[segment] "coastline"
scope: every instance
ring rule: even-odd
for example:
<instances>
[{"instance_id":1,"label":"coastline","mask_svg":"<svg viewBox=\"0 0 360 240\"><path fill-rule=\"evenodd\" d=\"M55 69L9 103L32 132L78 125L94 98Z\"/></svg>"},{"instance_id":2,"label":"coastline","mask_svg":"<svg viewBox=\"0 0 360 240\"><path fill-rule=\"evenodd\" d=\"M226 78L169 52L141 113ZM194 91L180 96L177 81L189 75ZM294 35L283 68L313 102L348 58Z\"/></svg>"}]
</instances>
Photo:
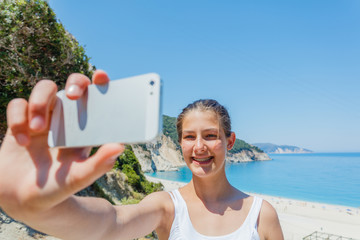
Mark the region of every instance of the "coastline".
<instances>
[{"instance_id":1,"label":"coastline","mask_svg":"<svg viewBox=\"0 0 360 240\"><path fill-rule=\"evenodd\" d=\"M344 237L356 239L360 239L360 208L312 202L286 198L246 192L248 193L246 194L259 196L270 203L277 211L283 231L285 239L288 240L302 239L316 231L337 235ZM145 176L149 181L156 182L161 182L164 186L164 191L170 191L176 189L185 185L186 183Z\"/></svg>"}]
</instances>

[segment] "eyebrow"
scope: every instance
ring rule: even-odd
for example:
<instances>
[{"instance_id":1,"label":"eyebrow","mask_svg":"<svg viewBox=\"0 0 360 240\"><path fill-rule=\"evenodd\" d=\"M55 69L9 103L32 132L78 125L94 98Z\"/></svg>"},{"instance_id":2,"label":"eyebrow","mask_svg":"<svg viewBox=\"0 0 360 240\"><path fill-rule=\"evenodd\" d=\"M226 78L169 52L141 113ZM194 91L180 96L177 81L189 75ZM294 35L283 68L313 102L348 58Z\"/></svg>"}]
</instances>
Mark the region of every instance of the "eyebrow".
<instances>
[{"instance_id":1,"label":"eyebrow","mask_svg":"<svg viewBox=\"0 0 360 240\"><path fill-rule=\"evenodd\" d=\"M207 129L202 130L205 131L213 131L217 132L220 131L216 128L209 128ZM188 130L183 130L183 133L192 133L196 131Z\"/></svg>"}]
</instances>

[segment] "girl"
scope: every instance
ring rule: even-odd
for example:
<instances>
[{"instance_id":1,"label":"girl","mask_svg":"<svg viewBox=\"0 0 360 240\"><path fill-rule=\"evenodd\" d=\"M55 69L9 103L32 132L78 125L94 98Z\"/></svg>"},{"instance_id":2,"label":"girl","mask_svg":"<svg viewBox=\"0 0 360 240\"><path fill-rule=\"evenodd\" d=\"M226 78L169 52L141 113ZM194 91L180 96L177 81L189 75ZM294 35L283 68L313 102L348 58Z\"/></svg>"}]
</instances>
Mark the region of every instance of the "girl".
<instances>
[{"instance_id":1,"label":"girl","mask_svg":"<svg viewBox=\"0 0 360 240\"><path fill-rule=\"evenodd\" d=\"M117 156L123 152L124 148L122 144L104 144L94 156L88 157L90 148L62 149L48 149L47 142L50 113L53 107L57 87L52 81L44 80L38 83L33 90L28 102L23 99L14 99L8 104L7 114L9 127L0 151L0 206L6 213L36 229L63 239L131 239L143 236L155 229L160 239L277 239L284 239L276 212L270 204L256 197L249 196L230 185L225 174L225 160L226 152L231 149L235 141L235 135L231 130L230 118L226 109L214 100L199 100L187 106L179 116L177 122L177 128L184 159L193 174L192 181L181 189L170 192L158 192L149 195L137 205L113 206L103 199L73 196L73 194L89 185L112 167ZM88 78L80 74L71 74L66 85L67 96L71 99L78 99L90 83ZM110 80L104 71L95 71L93 78L94 84L103 84Z\"/></svg>"}]
</instances>

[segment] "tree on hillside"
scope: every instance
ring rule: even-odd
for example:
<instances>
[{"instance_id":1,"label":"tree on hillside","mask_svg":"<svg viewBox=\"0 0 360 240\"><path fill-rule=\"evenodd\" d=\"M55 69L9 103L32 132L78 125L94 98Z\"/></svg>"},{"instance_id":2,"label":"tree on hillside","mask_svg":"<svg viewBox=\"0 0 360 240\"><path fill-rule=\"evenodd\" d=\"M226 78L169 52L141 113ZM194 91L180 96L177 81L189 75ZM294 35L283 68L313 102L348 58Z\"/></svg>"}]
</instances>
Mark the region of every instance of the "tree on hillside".
<instances>
[{"instance_id":1,"label":"tree on hillside","mask_svg":"<svg viewBox=\"0 0 360 240\"><path fill-rule=\"evenodd\" d=\"M63 88L68 75L73 72L79 72L88 76L92 75L93 69L89 63L89 59L86 55L83 47L79 45L75 38L65 30L63 26L56 18L55 14L46 1L40 0L0 0L0 145L6 130L6 107L9 101L14 98L19 97L27 99L32 89L36 82L42 79L51 79L55 81L59 88Z\"/></svg>"},{"instance_id":2,"label":"tree on hillside","mask_svg":"<svg viewBox=\"0 0 360 240\"><path fill-rule=\"evenodd\" d=\"M176 123L177 119L175 117L171 117L166 115L163 115L163 134L166 136L170 137L177 147L178 148L180 149L179 141L177 132Z\"/></svg>"},{"instance_id":3,"label":"tree on hillside","mask_svg":"<svg viewBox=\"0 0 360 240\"><path fill-rule=\"evenodd\" d=\"M142 171L141 166L132 149L131 145L126 145L126 148L124 152L118 159L117 164L115 164L114 168L120 170L125 173L128 178L128 182L134 189L137 192L145 194L148 194L152 192L162 190L162 184L158 183L153 183L148 181Z\"/></svg>"},{"instance_id":4,"label":"tree on hillside","mask_svg":"<svg viewBox=\"0 0 360 240\"><path fill-rule=\"evenodd\" d=\"M259 148L255 146L249 144L242 140L238 139L237 138L233 147L229 152L232 153L238 153L242 151L243 150L252 150L262 153L264 152Z\"/></svg>"}]
</instances>

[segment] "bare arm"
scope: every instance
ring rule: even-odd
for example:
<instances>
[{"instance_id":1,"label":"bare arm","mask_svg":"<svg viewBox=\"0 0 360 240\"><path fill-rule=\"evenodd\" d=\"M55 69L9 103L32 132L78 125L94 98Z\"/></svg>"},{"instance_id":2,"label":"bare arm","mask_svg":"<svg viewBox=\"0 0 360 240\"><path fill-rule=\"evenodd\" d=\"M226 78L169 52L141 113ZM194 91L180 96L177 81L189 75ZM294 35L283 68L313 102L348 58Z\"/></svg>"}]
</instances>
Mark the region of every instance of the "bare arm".
<instances>
[{"instance_id":1,"label":"bare arm","mask_svg":"<svg viewBox=\"0 0 360 240\"><path fill-rule=\"evenodd\" d=\"M46 233L65 239L110 239L116 236L125 239L130 235L143 233L138 230L145 226L145 230L151 232L156 226L161 218L161 205L149 204L150 200L155 198L150 197L136 207L114 207L104 200L95 198L75 197L73 194L88 186L107 171L111 169L117 156L123 152L124 148L122 144L105 144L93 156L89 157L90 148L57 149L48 147L47 140L50 118L56 96L57 87L52 81L46 80L38 83L32 91L29 101L22 99L15 99L10 102L7 109L8 129L0 150L0 207L12 217L25 223L34 228ZM66 85L67 95L70 99L78 99L83 93L91 81L82 74L72 74L69 78ZM105 83L110 80L103 71L97 71L92 78L94 83ZM152 224L140 225L139 218Z\"/></svg>"},{"instance_id":2,"label":"bare arm","mask_svg":"<svg viewBox=\"0 0 360 240\"><path fill-rule=\"evenodd\" d=\"M46 211L36 214L36 216L29 215L29 218L24 222L33 228L37 229L48 234L64 239L106 239L104 237L111 229L114 225L116 217L116 212L114 207L110 203L103 199L98 198L80 197L72 196L63 202L52 208Z\"/></svg>"},{"instance_id":3,"label":"bare arm","mask_svg":"<svg viewBox=\"0 0 360 240\"><path fill-rule=\"evenodd\" d=\"M137 205L132 205L122 206L116 207L117 213L117 225L109 235L106 239L112 239L111 236L121 236L121 239L132 239L144 236L159 228L164 228L173 220L168 218L170 211L170 215L173 211L173 205L170 197L168 193L164 192L157 192L149 195Z\"/></svg>"},{"instance_id":4,"label":"bare arm","mask_svg":"<svg viewBox=\"0 0 360 240\"><path fill-rule=\"evenodd\" d=\"M258 230L260 235L261 239L268 240L280 240L284 239L284 238L278 216L275 210L272 206L271 204L266 201L263 201L263 202L259 218Z\"/></svg>"},{"instance_id":5,"label":"bare arm","mask_svg":"<svg viewBox=\"0 0 360 240\"><path fill-rule=\"evenodd\" d=\"M41 230L51 235L66 239L132 239L142 237L150 233L159 226L165 213L164 194L169 195L164 192L161 193L154 193L146 197L140 204L120 206L114 206L104 199L72 196L62 203L51 209L42 213L38 213L36 217L32 217L29 225L34 228Z\"/></svg>"}]
</instances>

